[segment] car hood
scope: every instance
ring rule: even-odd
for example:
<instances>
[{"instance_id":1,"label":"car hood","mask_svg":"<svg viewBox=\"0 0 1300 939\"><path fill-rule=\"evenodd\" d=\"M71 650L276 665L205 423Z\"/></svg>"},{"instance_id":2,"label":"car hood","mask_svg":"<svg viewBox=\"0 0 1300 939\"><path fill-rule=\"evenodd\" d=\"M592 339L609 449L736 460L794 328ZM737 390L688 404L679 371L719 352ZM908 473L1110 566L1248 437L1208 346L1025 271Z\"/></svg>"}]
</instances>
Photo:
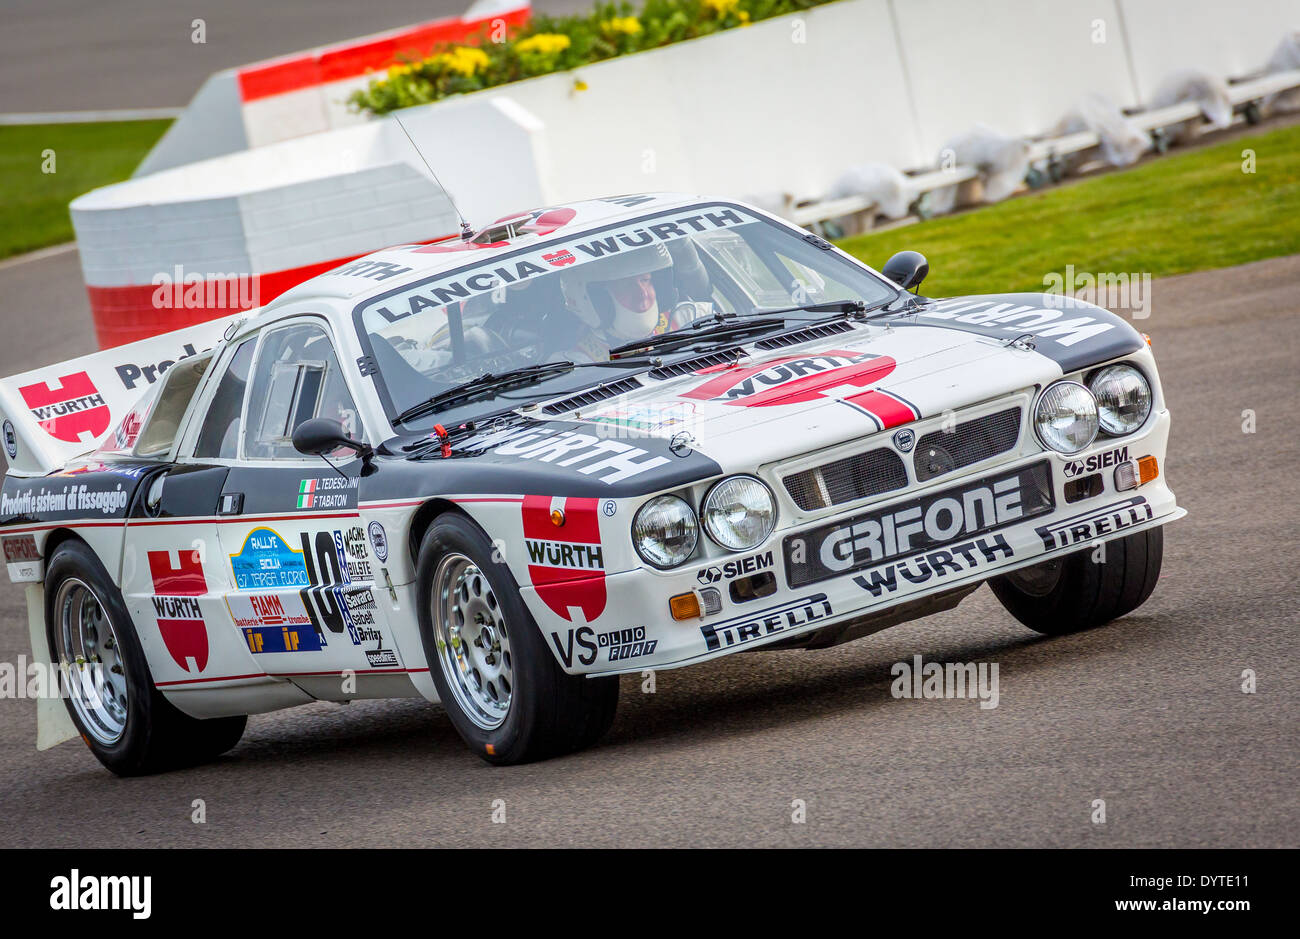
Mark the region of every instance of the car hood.
<instances>
[{"instance_id":1,"label":"car hood","mask_svg":"<svg viewBox=\"0 0 1300 939\"><path fill-rule=\"evenodd\" d=\"M780 346L763 341L747 344L738 358L719 364L709 362L675 375L649 379L631 392L574 410L564 417L607 436L676 438L710 456L726 470L754 466L889 430L913 421L1053 381L1084 360L1099 361L1139 349L1143 340L1122 320L1090 304L1048 307L1051 298L1028 294L921 302L909 315L873 322L820 324Z\"/></svg>"},{"instance_id":2,"label":"car hood","mask_svg":"<svg viewBox=\"0 0 1300 939\"><path fill-rule=\"evenodd\" d=\"M664 491L724 473L745 471L860 438L889 435L899 426L1047 384L1068 372L1141 349L1143 338L1118 317L1091 305L1032 294L917 301L906 313L868 322L821 321L800 332L712 350L562 398L542 401L446 444L418 447L410 459L437 462L440 470L420 484L444 492L522 492L572 496L622 496Z\"/></svg>"}]
</instances>

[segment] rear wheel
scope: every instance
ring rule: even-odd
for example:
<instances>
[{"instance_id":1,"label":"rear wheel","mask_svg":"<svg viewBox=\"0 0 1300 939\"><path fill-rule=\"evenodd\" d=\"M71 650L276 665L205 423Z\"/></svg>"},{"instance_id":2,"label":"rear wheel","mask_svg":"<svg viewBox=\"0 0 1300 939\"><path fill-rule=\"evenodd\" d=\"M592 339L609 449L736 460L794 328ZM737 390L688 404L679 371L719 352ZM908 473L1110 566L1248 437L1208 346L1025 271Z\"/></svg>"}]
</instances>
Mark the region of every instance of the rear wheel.
<instances>
[{"instance_id":1,"label":"rear wheel","mask_svg":"<svg viewBox=\"0 0 1300 939\"><path fill-rule=\"evenodd\" d=\"M445 514L436 519L424 536L417 560L419 619L426 657L441 700L455 729L472 749L490 763L506 765L543 759L590 746L609 728L615 713L618 694L617 677L591 678L567 675L559 666L523 602L507 566L496 558L490 540L471 520L456 514Z\"/></svg>"},{"instance_id":2,"label":"rear wheel","mask_svg":"<svg viewBox=\"0 0 1300 939\"><path fill-rule=\"evenodd\" d=\"M1102 555L1095 558L1097 548L1091 548L991 579L990 587L1007 610L1027 627L1044 634L1061 635L1094 627L1125 615L1140 606L1154 590L1161 568L1163 549L1163 528L1156 527L1104 543Z\"/></svg>"},{"instance_id":3,"label":"rear wheel","mask_svg":"<svg viewBox=\"0 0 1300 939\"><path fill-rule=\"evenodd\" d=\"M47 636L52 657L61 668L61 680L66 706L85 743L104 766L120 776L141 775L203 762L226 752L240 740L246 724L246 716L199 720L184 714L166 700L153 683L142 648L122 596L92 550L80 541L68 541L57 547L47 568L45 605Z\"/></svg>"}]
</instances>

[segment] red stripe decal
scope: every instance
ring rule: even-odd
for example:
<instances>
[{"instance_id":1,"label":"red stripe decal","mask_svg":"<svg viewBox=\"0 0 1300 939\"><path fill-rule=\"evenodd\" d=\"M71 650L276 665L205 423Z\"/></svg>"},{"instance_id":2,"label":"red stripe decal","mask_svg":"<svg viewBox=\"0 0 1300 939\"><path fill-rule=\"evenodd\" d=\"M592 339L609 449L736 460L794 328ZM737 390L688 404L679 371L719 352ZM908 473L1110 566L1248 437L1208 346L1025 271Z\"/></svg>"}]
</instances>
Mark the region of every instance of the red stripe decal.
<instances>
[{"instance_id":1,"label":"red stripe decal","mask_svg":"<svg viewBox=\"0 0 1300 939\"><path fill-rule=\"evenodd\" d=\"M876 417L881 423L884 430L917 420L920 416L912 408L893 396L878 390L870 390L844 399L845 402L859 407Z\"/></svg>"},{"instance_id":2,"label":"red stripe decal","mask_svg":"<svg viewBox=\"0 0 1300 939\"><path fill-rule=\"evenodd\" d=\"M465 43L477 39L481 31L490 28L494 20L503 20L511 29L528 22L530 11L527 6L516 10L474 20L451 18L419 24L396 33L368 40L333 46L318 51L241 69L238 74L241 98L244 103L361 75L371 70L381 70L403 59L426 57L440 47L454 43Z\"/></svg>"}]
</instances>

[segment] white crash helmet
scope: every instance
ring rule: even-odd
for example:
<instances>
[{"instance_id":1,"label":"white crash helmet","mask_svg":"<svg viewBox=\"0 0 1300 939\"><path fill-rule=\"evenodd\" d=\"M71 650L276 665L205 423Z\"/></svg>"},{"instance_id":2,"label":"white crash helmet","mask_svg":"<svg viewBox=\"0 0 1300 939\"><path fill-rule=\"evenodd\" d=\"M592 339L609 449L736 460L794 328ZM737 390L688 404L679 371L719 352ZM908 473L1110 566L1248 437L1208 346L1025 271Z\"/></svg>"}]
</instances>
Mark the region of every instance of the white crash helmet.
<instances>
[{"instance_id":1,"label":"white crash helmet","mask_svg":"<svg viewBox=\"0 0 1300 939\"><path fill-rule=\"evenodd\" d=\"M639 338L650 334L658 323L659 307L670 301L672 260L666 247L661 243L618 252L611 256L577 266L560 274L560 282L566 305L587 324L629 338ZM604 285L611 282L639 276L647 273L654 274L657 302L645 311L636 311L620 305Z\"/></svg>"}]
</instances>

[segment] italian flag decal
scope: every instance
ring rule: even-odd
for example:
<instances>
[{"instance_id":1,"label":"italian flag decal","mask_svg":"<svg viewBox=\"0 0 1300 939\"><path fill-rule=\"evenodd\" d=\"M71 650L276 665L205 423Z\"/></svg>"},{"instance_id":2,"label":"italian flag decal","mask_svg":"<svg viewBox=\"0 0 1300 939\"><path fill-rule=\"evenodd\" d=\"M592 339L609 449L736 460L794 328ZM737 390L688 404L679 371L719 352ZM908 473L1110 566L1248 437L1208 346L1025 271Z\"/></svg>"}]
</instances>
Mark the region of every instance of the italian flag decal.
<instances>
[{"instance_id":1,"label":"italian flag decal","mask_svg":"<svg viewBox=\"0 0 1300 939\"><path fill-rule=\"evenodd\" d=\"M297 505L297 509L312 508L314 503L314 495L318 480L311 479L300 481L299 495Z\"/></svg>"}]
</instances>

